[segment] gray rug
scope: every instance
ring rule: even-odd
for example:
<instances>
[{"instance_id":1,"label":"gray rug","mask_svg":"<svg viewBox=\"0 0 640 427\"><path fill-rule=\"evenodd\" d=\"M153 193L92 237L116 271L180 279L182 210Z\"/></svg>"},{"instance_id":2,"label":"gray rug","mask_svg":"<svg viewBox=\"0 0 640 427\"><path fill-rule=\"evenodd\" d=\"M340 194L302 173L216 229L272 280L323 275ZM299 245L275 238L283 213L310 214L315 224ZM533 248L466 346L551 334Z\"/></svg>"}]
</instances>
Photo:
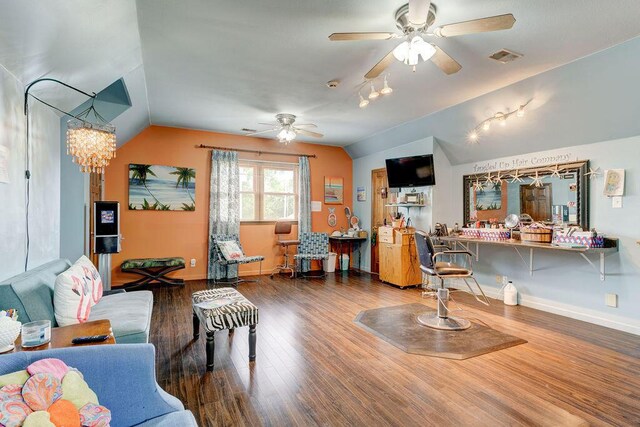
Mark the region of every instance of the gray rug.
<instances>
[{"instance_id":1,"label":"gray rug","mask_svg":"<svg viewBox=\"0 0 640 427\"><path fill-rule=\"evenodd\" d=\"M469 329L461 331L446 331L433 329L419 324L416 320L417 316L426 312L434 314L435 310L422 304L415 303L397 306L366 310L359 313L355 318L354 322L380 338L408 353L461 360L526 343L523 339L503 333L484 325L472 321Z\"/></svg>"}]
</instances>

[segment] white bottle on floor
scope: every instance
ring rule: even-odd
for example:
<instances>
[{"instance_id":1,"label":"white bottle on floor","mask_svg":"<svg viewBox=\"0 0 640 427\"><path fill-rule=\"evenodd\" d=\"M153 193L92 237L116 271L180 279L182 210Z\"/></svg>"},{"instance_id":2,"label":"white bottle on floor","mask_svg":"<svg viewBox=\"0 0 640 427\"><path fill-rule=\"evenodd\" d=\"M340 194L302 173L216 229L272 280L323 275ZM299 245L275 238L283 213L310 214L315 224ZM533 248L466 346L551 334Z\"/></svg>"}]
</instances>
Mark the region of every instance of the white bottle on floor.
<instances>
[{"instance_id":1,"label":"white bottle on floor","mask_svg":"<svg viewBox=\"0 0 640 427\"><path fill-rule=\"evenodd\" d=\"M513 306L518 305L518 299L517 301L518 296L516 287L515 287L511 281L510 280L506 286L505 285L504 292L504 304L507 305Z\"/></svg>"}]
</instances>

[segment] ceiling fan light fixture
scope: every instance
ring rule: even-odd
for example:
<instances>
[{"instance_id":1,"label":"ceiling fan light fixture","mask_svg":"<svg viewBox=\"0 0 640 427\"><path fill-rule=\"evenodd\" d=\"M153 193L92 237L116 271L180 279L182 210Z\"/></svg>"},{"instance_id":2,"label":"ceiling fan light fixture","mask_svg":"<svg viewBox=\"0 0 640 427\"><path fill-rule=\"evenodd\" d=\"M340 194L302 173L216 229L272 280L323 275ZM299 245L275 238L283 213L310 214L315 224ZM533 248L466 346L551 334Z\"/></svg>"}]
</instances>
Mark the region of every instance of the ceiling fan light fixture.
<instances>
[{"instance_id":1,"label":"ceiling fan light fixture","mask_svg":"<svg viewBox=\"0 0 640 427\"><path fill-rule=\"evenodd\" d=\"M420 36L416 35L410 41L405 41L399 44L393 51L394 57L399 61L409 65L414 66L418 64L421 57L423 61L429 60L436 52L434 46L427 42Z\"/></svg>"},{"instance_id":2,"label":"ceiling fan light fixture","mask_svg":"<svg viewBox=\"0 0 640 427\"><path fill-rule=\"evenodd\" d=\"M279 142L288 143L294 140L296 136L297 135L295 131L288 126L284 126L280 131L277 136Z\"/></svg>"},{"instance_id":3,"label":"ceiling fan light fixture","mask_svg":"<svg viewBox=\"0 0 640 427\"><path fill-rule=\"evenodd\" d=\"M380 92L380 94L385 95L391 94L393 91L393 90L388 84L387 78L385 75L384 81L384 85Z\"/></svg>"},{"instance_id":4,"label":"ceiling fan light fixture","mask_svg":"<svg viewBox=\"0 0 640 427\"><path fill-rule=\"evenodd\" d=\"M368 96L369 100L373 100L377 99L380 95L381 94L377 91L376 91L372 81L371 84L371 90Z\"/></svg>"},{"instance_id":5,"label":"ceiling fan light fixture","mask_svg":"<svg viewBox=\"0 0 640 427\"><path fill-rule=\"evenodd\" d=\"M359 94L360 99L359 106L359 107L363 109L367 107L369 104L369 100L364 98L362 95L363 94Z\"/></svg>"}]
</instances>

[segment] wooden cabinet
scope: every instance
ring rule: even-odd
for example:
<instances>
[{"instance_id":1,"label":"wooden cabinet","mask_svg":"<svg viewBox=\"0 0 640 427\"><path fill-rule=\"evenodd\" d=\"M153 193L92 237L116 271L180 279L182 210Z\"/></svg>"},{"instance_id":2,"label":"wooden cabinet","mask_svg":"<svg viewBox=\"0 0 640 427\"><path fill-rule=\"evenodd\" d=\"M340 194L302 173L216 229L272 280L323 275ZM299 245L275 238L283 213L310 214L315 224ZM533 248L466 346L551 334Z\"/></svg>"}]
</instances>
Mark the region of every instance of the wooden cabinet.
<instances>
[{"instance_id":1,"label":"wooden cabinet","mask_svg":"<svg viewBox=\"0 0 640 427\"><path fill-rule=\"evenodd\" d=\"M379 245L380 267L379 276L382 281L401 287L420 285L422 280L415 242L415 235L412 229L404 232L388 227L379 227L379 233L385 236L385 241L380 241Z\"/></svg>"}]
</instances>

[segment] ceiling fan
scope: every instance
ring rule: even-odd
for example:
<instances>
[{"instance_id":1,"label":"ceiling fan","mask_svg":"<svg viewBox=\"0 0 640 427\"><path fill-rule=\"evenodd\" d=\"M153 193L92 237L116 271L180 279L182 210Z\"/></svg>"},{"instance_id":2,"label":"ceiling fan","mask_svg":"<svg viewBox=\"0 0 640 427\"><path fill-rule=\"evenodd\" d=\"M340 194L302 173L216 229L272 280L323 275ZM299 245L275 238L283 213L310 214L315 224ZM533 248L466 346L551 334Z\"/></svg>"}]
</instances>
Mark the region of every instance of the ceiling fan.
<instances>
[{"instance_id":1,"label":"ceiling fan","mask_svg":"<svg viewBox=\"0 0 640 427\"><path fill-rule=\"evenodd\" d=\"M515 24L515 18L511 13L440 26L429 32L429 28L436 20L436 7L428 0L409 0L409 3L399 8L395 14L396 27L401 30L402 34L387 32L367 32L333 33L328 37L332 41L380 40L399 39L405 39L375 65L365 76L366 79L373 79L377 77L396 59L415 68L421 59L425 61L430 59L435 65L448 75L458 72L463 67L435 44L425 41L424 36L448 37L509 29Z\"/></svg>"},{"instance_id":2,"label":"ceiling fan","mask_svg":"<svg viewBox=\"0 0 640 427\"><path fill-rule=\"evenodd\" d=\"M305 129L306 128L316 128L317 126L311 123L294 125L296 118L294 114L280 113L275 115L277 123L259 123L260 125L273 126L270 129L248 133L247 136L253 136L271 132L278 132L277 137L278 141L287 144L294 140L298 134L311 137L322 138L323 134Z\"/></svg>"}]
</instances>

